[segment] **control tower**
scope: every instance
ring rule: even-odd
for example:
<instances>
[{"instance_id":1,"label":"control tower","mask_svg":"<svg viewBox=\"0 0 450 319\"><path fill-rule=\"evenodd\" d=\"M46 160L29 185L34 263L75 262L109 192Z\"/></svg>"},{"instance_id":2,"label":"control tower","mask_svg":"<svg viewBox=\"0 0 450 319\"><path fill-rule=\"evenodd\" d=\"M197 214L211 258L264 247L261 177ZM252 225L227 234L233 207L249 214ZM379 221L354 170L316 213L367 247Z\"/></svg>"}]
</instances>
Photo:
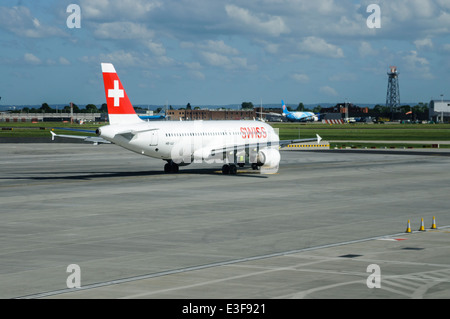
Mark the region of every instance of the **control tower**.
<instances>
[{"instance_id":1,"label":"control tower","mask_svg":"<svg viewBox=\"0 0 450 319\"><path fill-rule=\"evenodd\" d=\"M386 99L386 107L389 107L391 111L391 115L393 118L393 114L396 109L396 108L400 106L400 96L399 87L398 76L399 74L396 66L390 66L389 72L387 73L388 75L388 83Z\"/></svg>"}]
</instances>

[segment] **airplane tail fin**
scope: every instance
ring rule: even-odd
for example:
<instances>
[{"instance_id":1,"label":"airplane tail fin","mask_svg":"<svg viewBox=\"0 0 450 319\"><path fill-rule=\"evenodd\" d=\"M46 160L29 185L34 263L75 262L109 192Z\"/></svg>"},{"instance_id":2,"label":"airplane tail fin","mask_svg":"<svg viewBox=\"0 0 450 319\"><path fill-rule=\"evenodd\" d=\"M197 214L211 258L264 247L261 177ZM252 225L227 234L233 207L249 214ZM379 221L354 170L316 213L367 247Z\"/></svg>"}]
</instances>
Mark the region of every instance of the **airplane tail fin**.
<instances>
[{"instance_id":1,"label":"airplane tail fin","mask_svg":"<svg viewBox=\"0 0 450 319\"><path fill-rule=\"evenodd\" d=\"M284 100L281 100L282 108L282 112L283 114L287 114L288 112L287 108L284 102Z\"/></svg>"},{"instance_id":2,"label":"airplane tail fin","mask_svg":"<svg viewBox=\"0 0 450 319\"><path fill-rule=\"evenodd\" d=\"M114 67L112 63L101 63L106 98L108 111L109 120L110 124L127 124L141 122L142 121L137 115L123 87Z\"/></svg>"}]
</instances>

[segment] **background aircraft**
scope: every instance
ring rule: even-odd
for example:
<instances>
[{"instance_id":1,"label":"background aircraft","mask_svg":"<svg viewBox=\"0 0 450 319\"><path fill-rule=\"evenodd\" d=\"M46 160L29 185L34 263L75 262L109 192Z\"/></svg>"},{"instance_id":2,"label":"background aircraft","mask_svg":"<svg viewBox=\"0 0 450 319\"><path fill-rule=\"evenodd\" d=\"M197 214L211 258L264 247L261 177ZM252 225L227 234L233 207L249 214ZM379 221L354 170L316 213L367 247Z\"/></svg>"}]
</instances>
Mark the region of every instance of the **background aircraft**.
<instances>
[{"instance_id":1,"label":"background aircraft","mask_svg":"<svg viewBox=\"0 0 450 319\"><path fill-rule=\"evenodd\" d=\"M320 114L316 114L312 112L292 111L288 111L286 106L283 100L282 99L282 104L283 116L285 116L287 120L292 121L306 122L309 121L318 121L319 119Z\"/></svg>"},{"instance_id":2,"label":"background aircraft","mask_svg":"<svg viewBox=\"0 0 450 319\"><path fill-rule=\"evenodd\" d=\"M274 113L260 113L262 114L266 114L272 116L270 117L275 117L284 118L289 121L294 122L302 122L315 121L319 121L321 114L316 114L312 112L292 111L288 111L288 110L283 100L281 101L282 107L282 114Z\"/></svg>"},{"instance_id":3,"label":"background aircraft","mask_svg":"<svg viewBox=\"0 0 450 319\"><path fill-rule=\"evenodd\" d=\"M158 114L154 115L139 115L139 118L143 120L162 120L166 119L166 113L164 109L162 109Z\"/></svg>"}]
</instances>

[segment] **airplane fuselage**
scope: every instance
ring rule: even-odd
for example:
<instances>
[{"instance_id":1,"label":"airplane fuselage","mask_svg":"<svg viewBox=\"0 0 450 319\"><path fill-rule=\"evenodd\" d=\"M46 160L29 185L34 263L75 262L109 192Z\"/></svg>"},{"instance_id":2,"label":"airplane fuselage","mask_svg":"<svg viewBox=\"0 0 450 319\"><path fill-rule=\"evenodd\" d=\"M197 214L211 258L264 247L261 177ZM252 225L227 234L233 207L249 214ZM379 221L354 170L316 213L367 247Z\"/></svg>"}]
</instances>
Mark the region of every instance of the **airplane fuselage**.
<instances>
[{"instance_id":1,"label":"airplane fuselage","mask_svg":"<svg viewBox=\"0 0 450 319\"><path fill-rule=\"evenodd\" d=\"M291 112L286 114L286 118L290 121L317 121L318 119L316 115L314 113L310 112Z\"/></svg>"},{"instance_id":2,"label":"airplane fuselage","mask_svg":"<svg viewBox=\"0 0 450 319\"><path fill-rule=\"evenodd\" d=\"M271 126L265 123L257 121L200 121L157 121L128 124L114 124L101 127L98 132L99 136L113 143L140 154L165 160L176 160L184 162L189 159L207 159L211 157L210 150L216 148L222 148L228 145L232 148L243 145L259 143L263 145L269 144L273 145L279 141L279 137Z\"/></svg>"}]
</instances>

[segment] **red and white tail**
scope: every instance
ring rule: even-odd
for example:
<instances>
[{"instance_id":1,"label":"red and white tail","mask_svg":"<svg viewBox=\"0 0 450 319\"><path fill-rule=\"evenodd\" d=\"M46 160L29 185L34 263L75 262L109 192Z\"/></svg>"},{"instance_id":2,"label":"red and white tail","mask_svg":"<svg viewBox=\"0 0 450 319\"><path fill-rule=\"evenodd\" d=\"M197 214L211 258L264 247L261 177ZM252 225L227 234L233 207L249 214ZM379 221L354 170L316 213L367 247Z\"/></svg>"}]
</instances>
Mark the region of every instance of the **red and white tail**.
<instances>
[{"instance_id":1,"label":"red and white tail","mask_svg":"<svg viewBox=\"0 0 450 319\"><path fill-rule=\"evenodd\" d=\"M110 124L128 124L142 122L142 121L137 115L122 85L114 67L112 63L101 63L105 92L107 103L109 119Z\"/></svg>"}]
</instances>

